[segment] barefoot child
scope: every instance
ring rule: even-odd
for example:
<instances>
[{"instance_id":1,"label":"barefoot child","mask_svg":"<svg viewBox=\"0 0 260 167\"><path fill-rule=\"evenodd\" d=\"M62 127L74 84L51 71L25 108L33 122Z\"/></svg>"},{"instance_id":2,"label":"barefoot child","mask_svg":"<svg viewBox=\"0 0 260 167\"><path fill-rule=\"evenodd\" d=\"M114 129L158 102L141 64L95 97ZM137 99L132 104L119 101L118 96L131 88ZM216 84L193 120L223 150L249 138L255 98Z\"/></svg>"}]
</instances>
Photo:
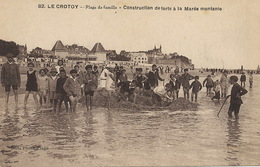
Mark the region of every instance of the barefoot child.
<instances>
[{"instance_id":1,"label":"barefoot child","mask_svg":"<svg viewBox=\"0 0 260 167\"><path fill-rule=\"evenodd\" d=\"M28 68L27 75L26 90L24 102L24 108L26 108L29 95L32 91L33 95L33 96L36 106L37 109L38 107L38 101L37 96L38 86L37 82L36 71L34 69L34 64L31 62L27 64Z\"/></svg>"},{"instance_id":2,"label":"barefoot child","mask_svg":"<svg viewBox=\"0 0 260 167\"><path fill-rule=\"evenodd\" d=\"M134 93L134 103L136 103L136 99L137 95L142 95L143 93L143 89L144 85L143 87L144 81L145 83L148 79L145 74L144 76L142 73L142 68L136 68L136 72L133 77L134 78L132 79L136 81L136 85L135 85L136 87Z\"/></svg>"},{"instance_id":3,"label":"barefoot child","mask_svg":"<svg viewBox=\"0 0 260 167\"><path fill-rule=\"evenodd\" d=\"M190 86L190 89L192 89L191 99L192 103L195 95L195 102L197 102L197 99L198 93L202 88L202 86L200 82L199 81L199 76L195 76L195 82L194 80Z\"/></svg>"},{"instance_id":4,"label":"barefoot child","mask_svg":"<svg viewBox=\"0 0 260 167\"><path fill-rule=\"evenodd\" d=\"M40 105L41 107L44 102L45 104L47 100L47 96L48 82L48 76L47 78L45 69L41 69L39 72L39 74L37 80L38 87L38 91L40 98Z\"/></svg>"},{"instance_id":5,"label":"barefoot child","mask_svg":"<svg viewBox=\"0 0 260 167\"><path fill-rule=\"evenodd\" d=\"M66 91L67 95L69 98L71 102L71 111L74 112L76 111L76 108L79 97L80 99L81 93L81 82L79 78L77 78L77 71L74 69L73 68L70 72L70 76L71 75L65 82L63 86L64 90Z\"/></svg>"},{"instance_id":6,"label":"barefoot child","mask_svg":"<svg viewBox=\"0 0 260 167\"><path fill-rule=\"evenodd\" d=\"M176 78L175 74L171 74L170 77L169 85L170 83L172 88L171 91L171 96L173 99L174 101L177 97L178 99L177 94L177 93L179 90L179 85L180 87L179 83L180 84Z\"/></svg>"},{"instance_id":7,"label":"barefoot child","mask_svg":"<svg viewBox=\"0 0 260 167\"><path fill-rule=\"evenodd\" d=\"M48 86L49 102L51 103L51 107L53 107L53 111L56 111L57 103L58 101L56 92L57 78L58 80L57 72L56 68L52 68L50 71L50 75L51 75L48 79Z\"/></svg>"},{"instance_id":8,"label":"barefoot child","mask_svg":"<svg viewBox=\"0 0 260 167\"><path fill-rule=\"evenodd\" d=\"M63 87L65 82L66 81L68 77L66 75L66 71L64 70L60 70L60 72L59 76L60 76L57 80L56 91L58 98L58 111L61 111L61 106L64 101L66 112L70 111L68 109L68 107L69 97L68 97L66 92Z\"/></svg>"},{"instance_id":9,"label":"barefoot child","mask_svg":"<svg viewBox=\"0 0 260 167\"><path fill-rule=\"evenodd\" d=\"M230 79L231 84L233 84L233 86L231 90L231 95L228 95L227 98L231 97L229 109L228 114L230 119L232 116L232 112L236 113L233 115L235 115L235 119L239 119L239 116L238 116L241 104L243 104L241 97L241 96L246 94L247 92L248 91L237 83L238 79L238 77L236 76L231 76Z\"/></svg>"},{"instance_id":10,"label":"barefoot child","mask_svg":"<svg viewBox=\"0 0 260 167\"><path fill-rule=\"evenodd\" d=\"M206 82L207 94L208 95L210 96L211 94L211 88L215 87L214 86L214 83L211 77L211 75L206 76L208 77L203 81L203 86L204 88Z\"/></svg>"},{"instance_id":11,"label":"barefoot child","mask_svg":"<svg viewBox=\"0 0 260 167\"><path fill-rule=\"evenodd\" d=\"M92 73L92 66L90 65L85 66L86 72L83 78L83 83L85 84L84 91L85 89L86 104L87 110L92 110L92 104L94 93L94 91L97 87L98 81L96 75Z\"/></svg>"}]
</instances>

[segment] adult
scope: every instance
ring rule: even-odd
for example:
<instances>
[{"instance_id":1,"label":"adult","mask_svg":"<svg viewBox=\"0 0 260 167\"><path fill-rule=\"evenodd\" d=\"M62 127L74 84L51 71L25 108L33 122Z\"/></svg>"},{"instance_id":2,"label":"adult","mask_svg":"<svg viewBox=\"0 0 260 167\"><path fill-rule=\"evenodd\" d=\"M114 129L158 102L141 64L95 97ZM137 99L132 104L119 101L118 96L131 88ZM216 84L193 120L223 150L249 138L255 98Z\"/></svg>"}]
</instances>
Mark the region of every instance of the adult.
<instances>
[{"instance_id":1,"label":"adult","mask_svg":"<svg viewBox=\"0 0 260 167\"><path fill-rule=\"evenodd\" d=\"M1 83L4 88L5 86L5 100L6 108L8 105L9 98L11 87L12 87L14 94L15 102L15 106L18 107L18 88L20 87L21 83L21 79L20 75L19 66L15 63L13 58L15 54L9 53L5 56L7 57L7 62L3 64L1 72Z\"/></svg>"},{"instance_id":2,"label":"adult","mask_svg":"<svg viewBox=\"0 0 260 167\"><path fill-rule=\"evenodd\" d=\"M188 69L186 67L184 70L184 73L181 77L181 81L183 88L184 95L184 99L188 99L189 101L189 93L190 85L189 81L193 79L194 79L194 77L188 73Z\"/></svg>"},{"instance_id":3,"label":"adult","mask_svg":"<svg viewBox=\"0 0 260 167\"><path fill-rule=\"evenodd\" d=\"M100 75L100 86L101 90L106 90L107 94L108 94L107 99L108 99L107 102L107 108L110 109L111 103L111 95L112 93L115 89L115 82L114 84L115 78L113 72L114 69L113 68L111 65L107 65L103 70Z\"/></svg>"},{"instance_id":4,"label":"adult","mask_svg":"<svg viewBox=\"0 0 260 167\"><path fill-rule=\"evenodd\" d=\"M230 86L228 77L227 72L228 74L227 70L224 70L224 71L220 79L221 89L221 97L227 98L226 97L228 90L229 86Z\"/></svg>"}]
</instances>

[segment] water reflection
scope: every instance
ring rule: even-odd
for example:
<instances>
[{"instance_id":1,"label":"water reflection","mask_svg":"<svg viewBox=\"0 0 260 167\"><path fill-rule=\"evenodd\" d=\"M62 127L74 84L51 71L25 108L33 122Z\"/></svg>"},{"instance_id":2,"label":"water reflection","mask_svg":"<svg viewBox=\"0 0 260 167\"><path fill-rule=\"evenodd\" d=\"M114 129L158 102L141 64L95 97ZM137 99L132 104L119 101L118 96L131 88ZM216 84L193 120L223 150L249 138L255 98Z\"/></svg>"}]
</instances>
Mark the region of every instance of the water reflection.
<instances>
[{"instance_id":1,"label":"water reflection","mask_svg":"<svg viewBox=\"0 0 260 167\"><path fill-rule=\"evenodd\" d=\"M14 110L11 104L9 109L0 114L0 145L1 151L0 162L0 166L37 166L40 161L43 166L102 166L106 165L111 166L119 166L134 165L141 166L145 165L150 166L167 166L178 165L183 166L198 165L257 165L260 163L259 156L260 135L259 128L260 122L258 108L260 107L257 100L260 95L260 89L256 86L243 98L244 103L241 109L241 116L239 122L232 119L227 119L228 102L224 106L219 118L216 116L223 101L213 101L205 95L204 90L199 94L199 111L160 111L127 112L112 110L108 110L97 108L91 111L87 111L83 108L79 106L78 111L74 113L43 111L36 111L33 107L33 100L28 102L28 108L25 110L22 109ZM260 82L260 77L256 78Z\"/></svg>"},{"instance_id":2,"label":"water reflection","mask_svg":"<svg viewBox=\"0 0 260 167\"><path fill-rule=\"evenodd\" d=\"M240 165L240 160L239 156L240 152L241 134L240 124L238 120L236 120L228 119L227 126L227 156L226 160L229 161L229 165L234 166Z\"/></svg>"}]
</instances>

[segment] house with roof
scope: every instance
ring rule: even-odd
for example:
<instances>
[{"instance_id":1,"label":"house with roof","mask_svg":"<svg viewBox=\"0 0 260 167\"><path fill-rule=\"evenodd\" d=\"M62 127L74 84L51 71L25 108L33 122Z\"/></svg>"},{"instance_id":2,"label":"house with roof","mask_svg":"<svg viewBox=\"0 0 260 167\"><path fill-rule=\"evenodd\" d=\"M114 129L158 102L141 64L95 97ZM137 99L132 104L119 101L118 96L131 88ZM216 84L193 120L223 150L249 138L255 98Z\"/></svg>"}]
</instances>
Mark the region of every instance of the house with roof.
<instances>
[{"instance_id":1,"label":"house with roof","mask_svg":"<svg viewBox=\"0 0 260 167\"><path fill-rule=\"evenodd\" d=\"M69 57L69 53L68 50L63 44L60 40L58 40L53 47L52 50L53 51L55 56L59 59L65 59L68 55Z\"/></svg>"},{"instance_id":2,"label":"house with roof","mask_svg":"<svg viewBox=\"0 0 260 167\"><path fill-rule=\"evenodd\" d=\"M94 61L96 63L103 63L107 61L107 52L101 43L96 43L90 52L87 57L87 60L91 62L92 61Z\"/></svg>"}]
</instances>

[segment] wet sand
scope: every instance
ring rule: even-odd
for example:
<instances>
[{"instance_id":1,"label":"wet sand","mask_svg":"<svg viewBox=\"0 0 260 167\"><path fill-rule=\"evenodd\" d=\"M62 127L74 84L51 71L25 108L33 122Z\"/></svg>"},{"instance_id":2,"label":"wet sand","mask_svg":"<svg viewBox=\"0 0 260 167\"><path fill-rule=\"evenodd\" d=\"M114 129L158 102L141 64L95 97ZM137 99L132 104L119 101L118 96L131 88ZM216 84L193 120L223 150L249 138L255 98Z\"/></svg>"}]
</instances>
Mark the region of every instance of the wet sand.
<instances>
[{"instance_id":1,"label":"wet sand","mask_svg":"<svg viewBox=\"0 0 260 167\"><path fill-rule=\"evenodd\" d=\"M151 111L133 112L117 110L109 110L95 107L93 111L87 112L84 107L79 105L76 113L41 111L35 111L32 95L29 99L28 110L22 109L23 94L19 98L19 110L14 110L13 100L11 101L8 110L1 110L0 117L0 148L1 152L0 161L0 166L79 166L127 166L131 165L140 166L159 166L222 165L226 166L231 165L259 165L260 143L260 113L258 112L260 107L259 101L260 93L260 76L254 75L254 89L249 89L247 83L248 94L243 97L244 104L241 107L240 118L238 121L227 118L228 103L225 104L219 118L216 116L222 102L212 101L205 95L205 86L199 94L198 102L200 103L198 111ZM0 105L3 106L3 98L0 98ZM203 78L199 79L202 83ZM182 98L182 89L180 95Z\"/></svg>"}]
</instances>

